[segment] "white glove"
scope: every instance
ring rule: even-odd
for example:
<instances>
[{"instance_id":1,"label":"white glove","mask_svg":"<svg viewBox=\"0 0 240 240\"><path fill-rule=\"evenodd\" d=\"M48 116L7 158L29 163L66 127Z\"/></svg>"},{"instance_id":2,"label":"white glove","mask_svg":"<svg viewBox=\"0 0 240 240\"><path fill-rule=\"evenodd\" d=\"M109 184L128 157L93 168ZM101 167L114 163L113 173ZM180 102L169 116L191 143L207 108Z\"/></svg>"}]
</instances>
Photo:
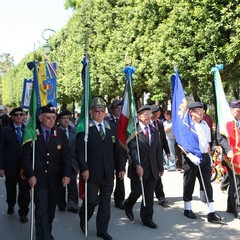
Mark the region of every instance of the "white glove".
<instances>
[{"instance_id":1,"label":"white glove","mask_svg":"<svg viewBox=\"0 0 240 240\"><path fill-rule=\"evenodd\" d=\"M196 165L199 165L201 161L200 158L199 158L191 153L189 153L186 155L192 162L193 163Z\"/></svg>"}]
</instances>

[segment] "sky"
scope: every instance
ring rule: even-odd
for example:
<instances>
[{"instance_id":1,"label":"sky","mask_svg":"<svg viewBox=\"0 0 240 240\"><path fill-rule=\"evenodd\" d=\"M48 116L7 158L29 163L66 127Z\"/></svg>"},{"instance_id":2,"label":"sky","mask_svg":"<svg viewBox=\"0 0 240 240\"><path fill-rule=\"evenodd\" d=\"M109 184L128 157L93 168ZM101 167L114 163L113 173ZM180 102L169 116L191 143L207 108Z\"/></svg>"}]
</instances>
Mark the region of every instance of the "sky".
<instances>
[{"instance_id":1,"label":"sky","mask_svg":"<svg viewBox=\"0 0 240 240\"><path fill-rule=\"evenodd\" d=\"M48 38L54 31L43 31L46 29L51 29L57 32L58 31L67 24L72 15L73 10L66 10L64 7L65 0L0 0L0 54L9 53L14 59L15 64L19 63L24 56L32 52L42 46L46 42L42 37L42 33L45 32L44 37Z\"/></svg>"}]
</instances>

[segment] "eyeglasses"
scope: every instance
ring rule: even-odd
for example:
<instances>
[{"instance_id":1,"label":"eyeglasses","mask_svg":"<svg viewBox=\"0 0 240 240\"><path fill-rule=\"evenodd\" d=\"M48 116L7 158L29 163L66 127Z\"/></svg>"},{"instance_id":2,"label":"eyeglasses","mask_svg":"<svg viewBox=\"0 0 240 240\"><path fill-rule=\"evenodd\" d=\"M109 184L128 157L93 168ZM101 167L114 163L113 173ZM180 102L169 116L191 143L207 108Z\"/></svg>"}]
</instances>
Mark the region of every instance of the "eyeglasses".
<instances>
[{"instance_id":1,"label":"eyeglasses","mask_svg":"<svg viewBox=\"0 0 240 240\"><path fill-rule=\"evenodd\" d=\"M105 109L96 109L93 111L97 113L100 112L104 113L105 111Z\"/></svg>"},{"instance_id":2,"label":"eyeglasses","mask_svg":"<svg viewBox=\"0 0 240 240\"><path fill-rule=\"evenodd\" d=\"M18 113L16 113L12 114L16 117L19 116L23 116L25 114L21 113L16 114Z\"/></svg>"}]
</instances>

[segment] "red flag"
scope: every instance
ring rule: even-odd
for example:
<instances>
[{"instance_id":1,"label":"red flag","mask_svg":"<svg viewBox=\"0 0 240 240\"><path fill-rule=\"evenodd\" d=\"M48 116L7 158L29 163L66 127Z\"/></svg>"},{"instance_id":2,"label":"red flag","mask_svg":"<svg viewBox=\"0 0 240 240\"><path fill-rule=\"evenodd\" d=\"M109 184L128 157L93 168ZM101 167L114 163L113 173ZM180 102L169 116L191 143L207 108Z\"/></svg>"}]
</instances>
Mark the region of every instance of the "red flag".
<instances>
[{"instance_id":1,"label":"red flag","mask_svg":"<svg viewBox=\"0 0 240 240\"><path fill-rule=\"evenodd\" d=\"M79 198L82 200L84 200L85 196L85 186L84 181L80 175L79 177Z\"/></svg>"},{"instance_id":2,"label":"red flag","mask_svg":"<svg viewBox=\"0 0 240 240\"><path fill-rule=\"evenodd\" d=\"M240 131L238 128L237 122L235 121L231 121L233 122L227 122L226 127L228 134L229 137L228 138L230 146L234 154L233 162L234 168L236 174L240 174L240 143L239 139L240 135ZM233 166L230 163L230 161L227 162L230 168L231 167Z\"/></svg>"}]
</instances>

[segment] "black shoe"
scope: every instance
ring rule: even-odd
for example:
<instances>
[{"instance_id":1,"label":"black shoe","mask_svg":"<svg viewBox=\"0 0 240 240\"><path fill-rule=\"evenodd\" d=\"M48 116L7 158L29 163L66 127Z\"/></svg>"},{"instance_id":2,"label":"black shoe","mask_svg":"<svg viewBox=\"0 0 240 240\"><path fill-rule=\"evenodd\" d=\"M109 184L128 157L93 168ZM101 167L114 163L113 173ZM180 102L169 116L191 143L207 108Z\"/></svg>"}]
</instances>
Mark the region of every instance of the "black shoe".
<instances>
[{"instance_id":1,"label":"black shoe","mask_svg":"<svg viewBox=\"0 0 240 240\"><path fill-rule=\"evenodd\" d=\"M115 207L119 209L124 210L125 208L123 204L115 204Z\"/></svg>"},{"instance_id":2,"label":"black shoe","mask_svg":"<svg viewBox=\"0 0 240 240\"><path fill-rule=\"evenodd\" d=\"M29 221L28 220L27 216L23 215L20 216L20 221L21 223L25 223Z\"/></svg>"},{"instance_id":3,"label":"black shoe","mask_svg":"<svg viewBox=\"0 0 240 240\"><path fill-rule=\"evenodd\" d=\"M85 222L84 222L80 220L80 227L83 233L85 233Z\"/></svg>"},{"instance_id":4,"label":"black shoe","mask_svg":"<svg viewBox=\"0 0 240 240\"><path fill-rule=\"evenodd\" d=\"M227 209L226 212L229 213L234 213L234 211L230 209Z\"/></svg>"},{"instance_id":5,"label":"black shoe","mask_svg":"<svg viewBox=\"0 0 240 240\"><path fill-rule=\"evenodd\" d=\"M185 216L191 219L196 219L197 218L196 215L191 211L193 210L184 210L184 216Z\"/></svg>"},{"instance_id":6,"label":"black shoe","mask_svg":"<svg viewBox=\"0 0 240 240\"><path fill-rule=\"evenodd\" d=\"M67 210L66 209L65 207L59 207L59 211L63 212Z\"/></svg>"},{"instance_id":7,"label":"black shoe","mask_svg":"<svg viewBox=\"0 0 240 240\"><path fill-rule=\"evenodd\" d=\"M152 221L145 223L143 223L143 225L153 229L157 229L158 227L159 226Z\"/></svg>"},{"instance_id":8,"label":"black shoe","mask_svg":"<svg viewBox=\"0 0 240 240\"><path fill-rule=\"evenodd\" d=\"M101 234L97 233L97 237L99 237L105 240L112 240L112 237L107 233L105 233Z\"/></svg>"},{"instance_id":9,"label":"black shoe","mask_svg":"<svg viewBox=\"0 0 240 240\"><path fill-rule=\"evenodd\" d=\"M214 212L212 212L207 215L208 221L208 222L219 223L220 223L222 219L221 218L219 215Z\"/></svg>"},{"instance_id":10,"label":"black shoe","mask_svg":"<svg viewBox=\"0 0 240 240\"><path fill-rule=\"evenodd\" d=\"M126 202L124 202L125 213L127 217L130 221L133 221L134 219L134 215L132 209L132 208L127 206Z\"/></svg>"},{"instance_id":11,"label":"black shoe","mask_svg":"<svg viewBox=\"0 0 240 240\"><path fill-rule=\"evenodd\" d=\"M78 213L80 209L78 208L69 207L68 210L69 212Z\"/></svg>"},{"instance_id":12,"label":"black shoe","mask_svg":"<svg viewBox=\"0 0 240 240\"><path fill-rule=\"evenodd\" d=\"M168 202L165 198L163 199L159 199L159 205L162 206L166 206L166 205Z\"/></svg>"},{"instance_id":13,"label":"black shoe","mask_svg":"<svg viewBox=\"0 0 240 240\"><path fill-rule=\"evenodd\" d=\"M14 208L9 207L7 211L7 214L10 215L14 214Z\"/></svg>"},{"instance_id":14,"label":"black shoe","mask_svg":"<svg viewBox=\"0 0 240 240\"><path fill-rule=\"evenodd\" d=\"M240 219L240 212L236 212L238 213L235 213L235 217L239 219Z\"/></svg>"}]
</instances>

